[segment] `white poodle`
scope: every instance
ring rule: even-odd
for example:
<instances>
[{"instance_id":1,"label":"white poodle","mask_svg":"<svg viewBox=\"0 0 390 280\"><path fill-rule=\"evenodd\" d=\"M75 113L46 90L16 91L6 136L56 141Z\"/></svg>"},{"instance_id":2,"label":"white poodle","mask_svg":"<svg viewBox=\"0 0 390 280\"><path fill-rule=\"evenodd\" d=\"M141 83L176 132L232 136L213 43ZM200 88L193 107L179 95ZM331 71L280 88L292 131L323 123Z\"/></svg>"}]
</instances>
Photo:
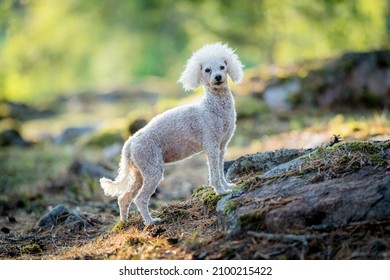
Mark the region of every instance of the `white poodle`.
<instances>
[{"instance_id":1,"label":"white poodle","mask_svg":"<svg viewBox=\"0 0 390 280\"><path fill-rule=\"evenodd\" d=\"M186 67L179 80L187 91L196 89L203 84L204 90L204 98L196 103L175 108L167 111L155 117L142 129L129 138L123 146L118 176L114 181L104 178L100 178L100 183L106 195L118 196L121 221L127 221L129 205L133 200L143 218L146 225L160 221L160 219L152 218L148 209L149 200L163 177L163 165L184 159L205 150L208 156L209 174L209 183L214 187L217 194L223 194L229 192L234 185L226 182L223 171L224 154L227 146L234 133L236 116L233 97L228 82L228 74L233 82L240 82L243 76L243 66L234 51L226 45L219 43L214 44L206 45L196 52L187 62Z\"/></svg>"}]
</instances>

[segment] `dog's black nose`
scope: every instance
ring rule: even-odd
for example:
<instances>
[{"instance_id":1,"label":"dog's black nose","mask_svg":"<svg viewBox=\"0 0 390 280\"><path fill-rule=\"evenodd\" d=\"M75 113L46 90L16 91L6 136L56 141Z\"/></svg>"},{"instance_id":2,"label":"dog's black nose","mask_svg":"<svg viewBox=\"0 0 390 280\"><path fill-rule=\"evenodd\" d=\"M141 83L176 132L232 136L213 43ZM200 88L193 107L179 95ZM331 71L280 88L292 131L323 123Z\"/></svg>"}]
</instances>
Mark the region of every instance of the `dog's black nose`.
<instances>
[{"instance_id":1,"label":"dog's black nose","mask_svg":"<svg viewBox=\"0 0 390 280\"><path fill-rule=\"evenodd\" d=\"M215 80L217 81L221 81L222 78L221 75L217 75L216 77L215 75Z\"/></svg>"}]
</instances>

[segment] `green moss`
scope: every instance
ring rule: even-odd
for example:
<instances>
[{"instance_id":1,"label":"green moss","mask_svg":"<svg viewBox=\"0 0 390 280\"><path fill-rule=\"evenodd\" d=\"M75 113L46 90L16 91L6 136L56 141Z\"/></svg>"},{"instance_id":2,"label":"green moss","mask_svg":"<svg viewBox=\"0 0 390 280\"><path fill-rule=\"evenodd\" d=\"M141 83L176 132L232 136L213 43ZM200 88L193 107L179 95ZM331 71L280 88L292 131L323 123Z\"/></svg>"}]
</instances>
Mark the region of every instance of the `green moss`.
<instances>
[{"instance_id":1,"label":"green moss","mask_svg":"<svg viewBox=\"0 0 390 280\"><path fill-rule=\"evenodd\" d=\"M232 192L240 190L244 190L245 192L246 182L244 181L238 184L234 187L232 188ZM257 178L258 176L256 175L253 177Z\"/></svg>"},{"instance_id":2,"label":"green moss","mask_svg":"<svg viewBox=\"0 0 390 280\"><path fill-rule=\"evenodd\" d=\"M43 252L43 251L39 244L33 243L34 244L29 244L24 246L20 248L21 252L29 254L34 254Z\"/></svg>"},{"instance_id":3,"label":"green moss","mask_svg":"<svg viewBox=\"0 0 390 280\"><path fill-rule=\"evenodd\" d=\"M346 149L353 152L359 152L367 154L372 154L380 152L380 148L374 145L373 142L367 141L355 141L351 142L342 142L334 144L332 147L327 148L327 150L334 151L340 149Z\"/></svg>"},{"instance_id":4,"label":"green moss","mask_svg":"<svg viewBox=\"0 0 390 280\"><path fill-rule=\"evenodd\" d=\"M112 232L119 232L124 230L128 227L128 223L125 222L121 220L119 220L114 226L111 231Z\"/></svg>"},{"instance_id":5,"label":"green moss","mask_svg":"<svg viewBox=\"0 0 390 280\"><path fill-rule=\"evenodd\" d=\"M350 157L349 159L348 155L343 155L342 157L341 155L340 162L341 164L345 164L349 162L350 161Z\"/></svg>"},{"instance_id":6,"label":"green moss","mask_svg":"<svg viewBox=\"0 0 390 280\"><path fill-rule=\"evenodd\" d=\"M377 165L381 165L385 163L386 162L382 154L378 153L376 154L370 155L369 160L370 158L371 164Z\"/></svg>"},{"instance_id":7,"label":"green moss","mask_svg":"<svg viewBox=\"0 0 390 280\"><path fill-rule=\"evenodd\" d=\"M227 202L223 212L226 214L228 214L232 212L237 209L237 208L240 204L239 201L235 200L231 200Z\"/></svg>"},{"instance_id":8,"label":"green moss","mask_svg":"<svg viewBox=\"0 0 390 280\"><path fill-rule=\"evenodd\" d=\"M206 202L204 203L210 207L211 207L215 208L218 201L225 195L217 195L215 192L214 188L211 186L200 186L193 191L192 197L199 198L203 201Z\"/></svg>"},{"instance_id":9,"label":"green moss","mask_svg":"<svg viewBox=\"0 0 390 280\"><path fill-rule=\"evenodd\" d=\"M386 161L382 153L382 149L386 149L385 147L389 145L390 141L386 141L383 145L377 145L370 141L353 141L355 142L343 143L337 143L331 148L336 149L343 149L353 153L358 153L364 156L367 160L369 164L376 165L383 165ZM344 154L344 158L347 158L348 156ZM349 161L345 161L346 164Z\"/></svg>"},{"instance_id":10,"label":"green moss","mask_svg":"<svg viewBox=\"0 0 390 280\"><path fill-rule=\"evenodd\" d=\"M328 147L320 147L315 150L303 158L309 160L312 158L318 158L326 155L328 156L337 154L344 158L348 158L348 153L358 153L363 154L369 156L381 154L382 149L386 149L385 146L390 146L389 141L387 141L383 144L381 146L377 145L370 141L354 141L352 142L340 142Z\"/></svg>"},{"instance_id":11,"label":"green moss","mask_svg":"<svg viewBox=\"0 0 390 280\"><path fill-rule=\"evenodd\" d=\"M189 212L184 206L182 207L174 205L166 205L161 208L157 215L158 218L163 218L168 222L173 222L189 216Z\"/></svg>"},{"instance_id":12,"label":"green moss","mask_svg":"<svg viewBox=\"0 0 390 280\"><path fill-rule=\"evenodd\" d=\"M382 151L388 147L390 141L383 142L363 141L354 141L352 142L340 142L328 147L321 147L315 150L303 158L304 162L300 169L305 173L317 170L322 170L323 172L330 171L341 174L347 172L359 170L363 165L379 166L387 164L387 160Z\"/></svg>"}]
</instances>

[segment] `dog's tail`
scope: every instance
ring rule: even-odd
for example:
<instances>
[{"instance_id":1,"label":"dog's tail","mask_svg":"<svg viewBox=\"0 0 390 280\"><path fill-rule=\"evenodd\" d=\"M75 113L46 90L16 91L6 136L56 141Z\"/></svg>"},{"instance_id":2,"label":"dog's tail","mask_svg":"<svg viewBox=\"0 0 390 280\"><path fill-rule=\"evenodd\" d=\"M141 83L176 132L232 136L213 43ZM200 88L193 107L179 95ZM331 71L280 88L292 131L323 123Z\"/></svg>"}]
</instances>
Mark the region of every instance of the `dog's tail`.
<instances>
[{"instance_id":1,"label":"dog's tail","mask_svg":"<svg viewBox=\"0 0 390 280\"><path fill-rule=\"evenodd\" d=\"M133 164L130 158L130 141L127 141L122 149L121 158L120 162L119 167L118 175L114 181L104 177L100 179L100 184L104 191L105 195L110 196L119 196L129 191L132 183L131 168Z\"/></svg>"}]
</instances>

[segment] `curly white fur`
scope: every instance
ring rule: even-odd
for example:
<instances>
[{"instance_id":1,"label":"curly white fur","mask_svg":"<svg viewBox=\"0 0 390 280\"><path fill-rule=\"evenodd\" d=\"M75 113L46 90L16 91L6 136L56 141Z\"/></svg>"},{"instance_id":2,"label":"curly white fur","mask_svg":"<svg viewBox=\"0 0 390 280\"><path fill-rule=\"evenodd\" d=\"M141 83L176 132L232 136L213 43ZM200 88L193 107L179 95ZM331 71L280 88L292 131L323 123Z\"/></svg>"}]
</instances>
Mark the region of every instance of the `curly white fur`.
<instances>
[{"instance_id":1,"label":"curly white fur","mask_svg":"<svg viewBox=\"0 0 390 280\"><path fill-rule=\"evenodd\" d=\"M206 45L193 54L188 61L179 81L184 86L185 90L193 90L203 85L205 93L203 99L196 103L175 108L167 111L155 117L142 129L129 138L123 147L118 177L113 181L106 178L101 178L100 183L106 195L118 196L121 220L127 221L129 206L133 199L146 225L160 221L156 218L152 218L148 209L149 200L163 177L163 164L181 160L203 151L207 152L209 169L209 182L215 189L218 194L228 193L234 185L227 183L223 172L223 164L226 148L234 133L236 116L233 97L228 84L228 76L236 83L241 82L243 75L243 66L234 51L225 44L217 43Z\"/></svg>"}]
</instances>

